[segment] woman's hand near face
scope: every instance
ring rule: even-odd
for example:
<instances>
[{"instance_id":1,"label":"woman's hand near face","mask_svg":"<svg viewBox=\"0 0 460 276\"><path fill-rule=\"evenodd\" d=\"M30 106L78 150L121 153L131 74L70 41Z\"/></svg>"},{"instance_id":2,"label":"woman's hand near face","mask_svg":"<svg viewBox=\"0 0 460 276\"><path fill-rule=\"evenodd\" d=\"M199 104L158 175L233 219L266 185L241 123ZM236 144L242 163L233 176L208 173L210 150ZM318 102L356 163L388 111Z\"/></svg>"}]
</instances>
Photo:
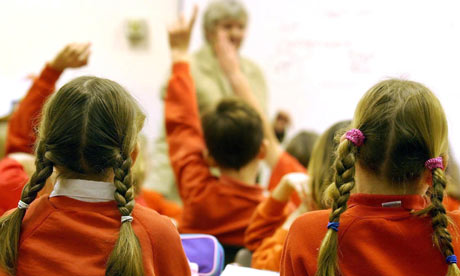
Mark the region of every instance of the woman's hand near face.
<instances>
[{"instance_id":1,"label":"woman's hand near face","mask_svg":"<svg viewBox=\"0 0 460 276\"><path fill-rule=\"evenodd\" d=\"M235 74L240 73L240 64L237 50L235 46L231 43L225 30L219 29L217 31L217 35L214 47L215 49L217 58L222 69L227 77L230 78Z\"/></svg>"}]
</instances>

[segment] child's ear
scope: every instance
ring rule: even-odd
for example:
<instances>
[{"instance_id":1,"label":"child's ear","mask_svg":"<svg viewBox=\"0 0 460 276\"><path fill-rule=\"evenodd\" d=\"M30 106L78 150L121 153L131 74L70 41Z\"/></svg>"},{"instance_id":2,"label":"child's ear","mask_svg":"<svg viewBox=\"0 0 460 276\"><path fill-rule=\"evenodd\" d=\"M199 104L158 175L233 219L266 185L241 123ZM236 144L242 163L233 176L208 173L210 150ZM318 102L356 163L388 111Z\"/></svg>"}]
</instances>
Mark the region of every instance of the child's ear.
<instances>
[{"instance_id":1,"label":"child's ear","mask_svg":"<svg viewBox=\"0 0 460 276\"><path fill-rule=\"evenodd\" d=\"M427 185L431 187L432 185L432 172L429 170L427 169L426 168L422 174L422 179L421 183Z\"/></svg>"},{"instance_id":2,"label":"child's ear","mask_svg":"<svg viewBox=\"0 0 460 276\"><path fill-rule=\"evenodd\" d=\"M208 150L209 149L204 149L203 152L203 156L205 161L208 165L210 167L218 167L218 165L214 158L211 156Z\"/></svg>"},{"instance_id":3,"label":"child's ear","mask_svg":"<svg viewBox=\"0 0 460 276\"><path fill-rule=\"evenodd\" d=\"M259 151L258 155L257 156L258 159L264 159L266 158L270 142L269 142L267 138L266 140L265 137L262 141Z\"/></svg>"},{"instance_id":4,"label":"child's ear","mask_svg":"<svg viewBox=\"0 0 460 276\"><path fill-rule=\"evenodd\" d=\"M135 148L134 149L131 153L132 164L131 167L135 164L136 161L140 151L140 146L139 142L136 142Z\"/></svg>"}]
</instances>

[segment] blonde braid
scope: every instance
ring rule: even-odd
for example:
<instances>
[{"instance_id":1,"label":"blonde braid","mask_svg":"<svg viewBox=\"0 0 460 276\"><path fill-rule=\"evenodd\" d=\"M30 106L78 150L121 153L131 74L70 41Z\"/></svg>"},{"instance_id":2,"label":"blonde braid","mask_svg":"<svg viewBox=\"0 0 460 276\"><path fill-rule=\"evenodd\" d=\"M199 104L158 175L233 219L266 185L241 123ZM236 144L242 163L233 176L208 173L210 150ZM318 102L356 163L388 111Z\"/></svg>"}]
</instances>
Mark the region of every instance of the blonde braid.
<instances>
[{"instance_id":1,"label":"blonde braid","mask_svg":"<svg viewBox=\"0 0 460 276\"><path fill-rule=\"evenodd\" d=\"M144 275L143 267L141 246L137 237L134 232L131 224L131 220L122 222L120 230L119 237L107 263L106 276L140 276ZM115 199L118 204L118 209L123 217L131 216L135 204L134 197L134 188L132 184L131 166L132 162L130 157L123 157L117 153L116 164L114 167L114 184L116 188L115 195Z\"/></svg>"},{"instance_id":2,"label":"blonde braid","mask_svg":"<svg viewBox=\"0 0 460 276\"><path fill-rule=\"evenodd\" d=\"M14 276L16 271L16 265L18 254L18 247L20 236L21 224L26 212L26 208L17 208L10 214L0 218L0 240L2 241L0 244L0 268L1 268L10 275ZM40 145L37 151L36 169L29 182L23 189L20 200L26 204L31 204L36 197L39 191L42 190L45 185L47 180L51 175L53 171L53 163L43 156L46 155L41 153L43 149Z\"/></svg>"},{"instance_id":3,"label":"blonde braid","mask_svg":"<svg viewBox=\"0 0 460 276\"><path fill-rule=\"evenodd\" d=\"M433 183L433 187L431 197L431 208L429 209L429 213L432 219L433 237L433 241L435 244L446 258L450 256L454 255L454 251L452 243L452 237L447 228L448 224L448 219L445 208L442 203L447 181L444 172L441 168L437 168L432 171ZM449 263L448 271L446 276L456 276L460 275L460 271L456 263Z\"/></svg>"},{"instance_id":4,"label":"blonde braid","mask_svg":"<svg viewBox=\"0 0 460 276\"><path fill-rule=\"evenodd\" d=\"M354 188L355 182L354 178L355 172L355 165L357 148L350 140L344 140L339 145L337 150L338 154L334 166L336 170L335 181L335 190L338 191L339 197L333 198L332 209L329 219L329 223L339 223L340 216L347 208L347 202L350 196L350 192ZM318 268L315 276L335 276L338 270L337 250L338 244L338 235L336 229L327 227L329 228L322 242L319 253L318 260Z\"/></svg>"}]
</instances>

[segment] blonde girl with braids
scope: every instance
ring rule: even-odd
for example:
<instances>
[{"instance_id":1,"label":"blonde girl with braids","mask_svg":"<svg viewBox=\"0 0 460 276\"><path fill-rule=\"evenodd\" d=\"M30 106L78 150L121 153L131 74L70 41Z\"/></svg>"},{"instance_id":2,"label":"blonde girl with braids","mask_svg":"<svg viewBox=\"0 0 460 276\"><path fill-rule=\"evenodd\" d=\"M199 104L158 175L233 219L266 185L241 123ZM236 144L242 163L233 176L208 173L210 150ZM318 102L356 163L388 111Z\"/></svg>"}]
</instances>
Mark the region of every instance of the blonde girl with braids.
<instances>
[{"instance_id":1,"label":"blonde girl with braids","mask_svg":"<svg viewBox=\"0 0 460 276\"><path fill-rule=\"evenodd\" d=\"M23 190L18 206L0 219L0 275L124 275L136 276L149 275L190 275L190 270L177 231L169 219L161 216L156 212L135 204L131 168L138 154L137 137L145 117L135 100L118 84L110 80L93 77L80 77L66 84L50 98L44 106L36 144L36 170ZM50 196L35 198L55 169L58 175L58 180Z\"/></svg>"},{"instance_id":2,"label":"blonde girl with braids","mask_svg":"<svg viewBox=\"0 0 460 276\"><path fill-rule=\"evenodd\" d=\"M263 202L258 206L251 219L251 222L245 233L245 246L253 252L251 266L258 269L280 271L280 263L283 246L289 229L295 219L306 212L328 208L322 197L326 188L332 182L332 178L334 174L332 167L334 160L334 153L338 143L335 135L349 126L350 121L342 121L333 125L322 134L315 143L312 152L310 160L308 164L308 176L302 177L302 174L296 173L285 175L273 191L268 199ZM294 191L301 195L303 200L299 207L296 210L290 197Z\"/></svg>"},{"instance_id":3,"label":"blonde girl with braids","mask_svg":"<svg viewBox=\"0 0 460 276\"><path fill-rule=\"evenodd\" d=\"M430 276L436 275L460 276L455 253L460 251L456 228L460 223L460 213L446 213L442 202L446 185L444 170L447 164L448 132L446 117L439 101L429 89L419 83L404 80L390 79L377 84L366 93L357 106L351 128L342 138L336 153L334 183L327 189L332 205L332 210L310 212L297 219L291 227L285 244L281 264L281 275L352 276L384 275L399 276L405 275ZM430 194L430 199L425 199L424 194Z\"/></svg>"}]
</instances>

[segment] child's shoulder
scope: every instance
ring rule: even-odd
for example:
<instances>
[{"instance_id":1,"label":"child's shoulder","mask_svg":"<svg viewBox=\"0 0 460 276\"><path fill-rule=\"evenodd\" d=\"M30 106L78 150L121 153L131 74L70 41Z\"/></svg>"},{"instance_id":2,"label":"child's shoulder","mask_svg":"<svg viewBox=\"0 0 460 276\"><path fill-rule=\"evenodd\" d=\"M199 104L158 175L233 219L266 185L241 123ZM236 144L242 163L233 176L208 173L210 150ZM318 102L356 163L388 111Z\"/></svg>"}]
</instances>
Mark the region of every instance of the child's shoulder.
<instances>
[{"instance_id":1,"label":"child's shoulder","mask_svg":"<svg viewBox=\"0 0 460 276\"><path fill-rule=\"evenodd\" d=\"M451 211L447 212L448 215L450 219L454 221L456 224L456 225L460 227L460 210L454 210L456 211Z\"/></svg>"},{"instance_id":2,"label":"child's shoulder","mask_svg":"<svg viewBox=\"0 0 460 276\"><path fill-rule=\"evenodd\" d=\"M152 236L160 236L164 235L168 233L177 234L177 230L173 223L171 219L167 217L160 214L154 210L140 205L141 204L136 204L134 209L133 214L134 219L139 221L139 222L148 233Z\"/></svg>"},{"instance_id":3,"label":"child's shoulder","mask_svg":"<svg viewBox=\"0 0 460 276\"><path fill-rule=\"evenodd\" d=\"M332 210L328 209L326 210L319 210L306 212L306 213L302 215L297 219L297 223L301 224L302 225L307 224L311 225L313 223L327 223L329 220L329 215L331 211Z\"/></svg>"},{"instance_id":4,"label":"child's shoulder","mask_svg":"<svg viewBox=\"0 0 460 276\"><path fill-rule=\"evenodd\" d=\"M316 258L318 249L327 231L327 224L329 220L329 216L330 210L320 210L308 212L296 219L289 230L286 246L290 248L289 250L299 252L304 252L301 254L306 254L312 259Z\"/></svg>"},{"instance_id":5,"label":"child's shoulder","mask_svg":"<svg viewBox=\"0 0 460 276\"><path fill-rule=\"evenodd\" d=\"M308 231L309 235L319 235L323 236L327 229L327 223L329 222L329 218L330 210L319 210L315 211L311 211L304 214L295 220L293 224L290 229L290 231L295 232L303 233L304 236Z\"/></svg>"}]
</instances>

